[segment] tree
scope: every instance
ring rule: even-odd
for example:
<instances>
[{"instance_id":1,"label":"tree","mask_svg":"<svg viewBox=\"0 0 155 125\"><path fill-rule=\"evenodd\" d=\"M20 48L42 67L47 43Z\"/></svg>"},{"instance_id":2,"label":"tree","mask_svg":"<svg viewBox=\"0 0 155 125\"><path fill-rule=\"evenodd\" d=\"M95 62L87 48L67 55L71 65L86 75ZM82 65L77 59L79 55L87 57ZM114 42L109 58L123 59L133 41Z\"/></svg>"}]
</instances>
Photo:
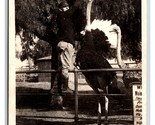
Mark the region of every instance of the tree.
<instances>
[{"instance_id":1,"label":"tree","mask_svg":"<svg viewBox=\"0 0 155 125\"><path fill-rule=\"evenodd\" d=\"M58 5L60 1L52 0L26 0L20 1L22 0L16 0L16 32L18 35L21 31L23 32L22 37L25 39L22 41L27 41L27 42L29 46L32 42L33 44L33 37L36 36L40 39L45 41L52 45L52 58L54 61L54 63L52 63L53 67L53 68L57 68L57 64L55 63L57 59L56 47L57 43L57 29L58 31L56 20L57 15ZM83 28L85 25L85 23L83 23L85 19L85 17L81 9L77 9L76 13L72 18L75 25L74 24L75 31L77 31L75 35L77 39L80 32ZM72 4L72 0L68 3ZM82 21L77 21L77 20L81 20Z\"/></svg>"},{"instance_id":2,"label":"tree","mask_svg":"<svg viewBox=\"0 0 155 125\"><path fill-rule=\"evenodd\" d=\"M110 0L95 0L93 3L92 9L93 9L91 16L92 16L92 20L96 18L104 19L108 19L120 26L122 33L122 49L123 57L125 58L129 58L135 60L141 60L141 0L114 0L116 1ZM58 0L16 0L16 33L23 31L23 37L28 41L32 41L32 39L34 35L38 37L38 38L47 42L51 44L52 46L52 55L53 59L57 59L57 54L54 54L56 46L57 40L57 30L58 32L57 23L56 21L58 5L60 1ZM81 36L79 35L80 31L84 29L86 22L85 16L86 6L86 2L84 2L80 8L76 12L72 19L74 23L76 33L75 35L78 40ZM68 1L71 6L74 2L74 0L68 0Z\"/></svg>"},{"instance_id":3,"label":"tree","mask_svg":"<svg viewBox=\"0 0 155 125\"><path fill-rule=\"evenodd\" d=\"M33 43L31 46L30 43L27 41L26 40L22 46L23 49L22 50L20 54L20 58L22 62L23 61L26 59L28 60L30 57L33 61L34 65L36 65L37 59L43 57L52 55L51 54L52 48L50 44L42 40L40 40L36 43Z\"/></svg>"},{"instance_id":4,"label":"tree","mask_svg":"<svg viewBox=\"0 0 155 125\"><path fill-rule=\"evenodd\" d=\"M123 57L125 58L129 58L135 60L141 60L141 0L114 0L116 1L110 0L95 0L93 3L92 20L95 18L103 19L107 19L112 20L113 23L118 25L119 26L120 26L122 34L122 49Z\"/></svg>"}]
</instances>

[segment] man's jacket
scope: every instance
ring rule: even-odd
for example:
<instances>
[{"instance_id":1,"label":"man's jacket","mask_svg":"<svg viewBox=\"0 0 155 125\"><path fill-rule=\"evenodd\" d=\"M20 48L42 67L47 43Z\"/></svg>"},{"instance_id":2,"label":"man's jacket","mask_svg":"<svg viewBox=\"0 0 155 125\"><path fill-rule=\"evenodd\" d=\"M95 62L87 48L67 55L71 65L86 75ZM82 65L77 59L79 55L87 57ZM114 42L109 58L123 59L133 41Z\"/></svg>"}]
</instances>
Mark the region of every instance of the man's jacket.
<instances>
[{"instance_id":1,"label":"man's jacket","mask_svg":"<svg viewBox=\"0 0 155 125\"><path fill-rule=\"evenodd\" d=\"M80 6L81 2L80 0L77 0L71 8L70 6L70 9L66 11L61 11L58 13L57 20L57 24L59 29L58 32L58 37L59 41L63 41L62 40L69 43L73 44L73 46L75 45L74 34L74 26L71 18L74 13L78 8Z\"/></svg>"}]
</instances>

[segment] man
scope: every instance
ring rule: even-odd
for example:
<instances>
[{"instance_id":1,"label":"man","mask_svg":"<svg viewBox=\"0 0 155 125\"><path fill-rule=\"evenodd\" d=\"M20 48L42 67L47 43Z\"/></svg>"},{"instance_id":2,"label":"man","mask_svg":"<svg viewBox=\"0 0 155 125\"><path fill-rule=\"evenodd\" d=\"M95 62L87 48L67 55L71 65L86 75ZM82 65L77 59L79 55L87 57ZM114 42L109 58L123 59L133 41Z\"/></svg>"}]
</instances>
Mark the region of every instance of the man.
<instances>
[{"instance_id":1,"label":"man","mask_svg":"<svg viewBox=\"0 0 155 125\"><path fill-rule=\"evenodd\" d=\"M74 68L73 61L73 57L75 49L74 50L75 45L74 32L74 26L72 22L71 17L78 8L80 6L81 2L80 0L76 0L76 1L73 6L69 8L68 2L64 1L59 4L59 13L57 18L58 28L59 28L58 32L58 36L59 42L57 46L57 47L59 51L59 64L61 71L60 77L58 79L58 91L61 92L61 85L63 85L63 92L72 93L72 90L68 87L69 75L68 71Z\"/></svg>"}]
</instances>

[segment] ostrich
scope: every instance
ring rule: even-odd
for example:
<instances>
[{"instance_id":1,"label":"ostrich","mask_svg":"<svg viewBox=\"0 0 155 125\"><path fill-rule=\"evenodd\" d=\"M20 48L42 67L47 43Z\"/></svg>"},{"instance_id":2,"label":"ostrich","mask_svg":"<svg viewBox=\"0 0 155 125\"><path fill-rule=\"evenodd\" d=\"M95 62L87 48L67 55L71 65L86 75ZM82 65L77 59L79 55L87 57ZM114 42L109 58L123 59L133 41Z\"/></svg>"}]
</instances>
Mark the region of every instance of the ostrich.
<instances>
[{"instance_id":1,"label":"ostrich","mask_svg":"<svg viewBox=\"0 0 155 125\"><path fill-rule=\"evenodd\" d=\"M81 69L95 69L112 68L108 61L99 53L97 51L93 42L96 38L97 36L93 35L96 34L93 32L97 32L98 34L102 34L103 37L106 41L107 37L103 34L105 33L98 31L100 30L93 30L89 31L86 31L86 33L82 41L81 42L81 47L78 51L76 57L76 62L80 68ZM108 93L108 86L111 87L115 88L119 91L116 91L120 93L119 89L117 87L117 77L115 72L110 72L112 71L106 72L99 72L95 71L97 72L90 72L92 73L87 72L83 72L84 75L88 84L90 85L96 94L101 94L101 92L106 93ZM100 120L101 118L101 109L102 99L99 95L98 101L99 111L98 116ZM105 119L107 119L108 107L108 99L105 95L105 117L106 115ZM100 91L101 90L103 91Z\"/></svg>"},{"instance_id":2,"label":"ostrich","mask_svg":"<svg viewBox=\"0 0 155 125\"><path fill-rule=\"evenodd\" d=\"M89 0L87 6L87 13L86 17L87 21L87 24L84 30L85 31L80 32L85 36L81 42L81 47L77 53L76 58L76 63L80 65L78 66L82 69L91 69L108 68L112 68L108 61L101 54L96 51L98 51L93 41L98 40L102 42L103 41L105 42L105 46L107 46L107 48L105 48L104 52L108 49L108 45L114 45L110 47L115 48L117 48L117 62L119 67L124 69L125 68L130 68L126 66L122 60L121 55L121 30L119 26L115 24L112 25L111 21L107 20L101 20L95 19L91 24L90 20L91 8L93 1L94 0ZM85 76L88 83L92 88L94 92L100 95L100 93L99 89L101 89L103 93L108 93L108 89L107 88L108 86L112 86L115 88L117 88L117 80L116 73L114 72L91 72L91 74L87 72L83 72L84 76ZM98 102L98 121L100 125L102 111L101 113L102 99L99 95ZM131 75L128 71L124 71L126 72L123 72L123 81L125 85L127 88L130 81L129 81L127 76ZM116 36L117 41L115 45L111 43L110 32L115 32L117 37ZM109 101L107 97L105 95L105 120L107 120L108 106ZM98 39L98 35L102 35L102 39ZM118 90L117 93L120 93L119 89L117 89L115 90Z\"/></svg>"},{"instance_id":3,"label":"ostrich","mask_svg":"<svg viewBox=\"0 0 155 125\"><path fill-rule=\"evenodd\" d=\"M106 59L101 53L97 52L97 48L95 44L94 45L94 41L98 40L99 42L103 42L104 40L105 46L106 46L104 51L108 50L109 49L111 44L108 41L109 38L107 37L110 29L111 32L112 30L116 32L117 34L117 47L119 47L117 52L118 58L119 66L123 66L125 67L124 63L121 61L120 52L121 31L119 27L115 24L113 25L112 26L111 21L105 20L95 20L91 23L90 24L90 19L91 7L93 0L89 0L88 4L87 5L87 14L86 18L87 20L87 24L85 28L81 33L84 35L82 40L80 42L81 47L78 51L76 57L76 62L80 69L97 69L112 68L108 61ZM101 95L101 89L103 93L108 93L108 86L111 86L118 89L117 93L120 93L119 89L117 87L117 79L116 72L110 72L112 71L104 72L99 72L95 71L97 72L90 72L92 73L87 72L83 72L84 75L88 84L91 86L95 93ZM98 123L100 124L102 112L101 110L102 105L101 105L103 101L101 97L99 95L98 100ZM105 120L107 120L108 106L109 101L107 97L105 95ZM98 35L103 36L99 39ZM103 29L108 29L108 31L107 31Z\"/></svg>"}]
</instances>

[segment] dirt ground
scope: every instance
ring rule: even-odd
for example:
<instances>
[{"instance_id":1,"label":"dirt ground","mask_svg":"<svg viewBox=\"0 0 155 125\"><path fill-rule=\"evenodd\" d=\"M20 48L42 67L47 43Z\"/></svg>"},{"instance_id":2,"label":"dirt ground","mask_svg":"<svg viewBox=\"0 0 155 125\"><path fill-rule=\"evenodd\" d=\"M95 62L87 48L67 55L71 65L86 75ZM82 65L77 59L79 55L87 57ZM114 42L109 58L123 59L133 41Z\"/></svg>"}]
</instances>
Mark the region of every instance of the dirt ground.
<instances>
[{"instance_id":1,"label":"dirt ground","mask_svg":"<svg viewBox=\"0 0 155 125\"><path fill-rule=\"evenodd\" d=\"M79 101L78 114L79 119L78 122L74 122L75 112L74 95L64 95L63 98L63 105L64 109L62 110L58 109L55 107L49 108L50 101L51 97L49 93L50 85L50 83L46 82L42 83L38 82L39 83L17 83L16 90L16 125L73 125L77 124L82 125L97 125L97 98L94 96L80 96L78 100ZM133 125L132 116L132 104L131 97L112 98L113 97L109 98L109 110L108 125ZM92 93L94 92L89 88L88 84L83 88L87 88L87 92ZM102 119L104 123L104 113ZM79 91L82 90L82 88L81 90L79 85Z\"/></svg>"}]
</instances>

